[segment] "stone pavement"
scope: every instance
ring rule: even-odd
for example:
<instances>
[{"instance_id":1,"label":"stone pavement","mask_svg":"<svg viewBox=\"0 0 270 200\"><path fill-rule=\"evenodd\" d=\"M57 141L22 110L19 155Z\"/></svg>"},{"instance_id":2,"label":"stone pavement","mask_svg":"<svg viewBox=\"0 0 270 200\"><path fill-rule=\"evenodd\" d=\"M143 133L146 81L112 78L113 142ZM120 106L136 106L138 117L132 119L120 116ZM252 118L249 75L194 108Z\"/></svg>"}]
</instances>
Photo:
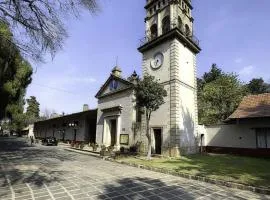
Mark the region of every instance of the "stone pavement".
<instances>
[{"instance_id":1,"label":"stone pavement","mask_svg":"<svg viewBox=\"0 0 270 200\"><path fill-rule=\"evenodd\" d=\"M182 178L164 174L131 167L114 163L89 156L66 151L58 147L48 147L42 146L30 147L25 143L23 139L6 139L0 138L0 199L3 200L48 200L56 200L115 199L119 200L126 199L143 199L147 200L169 199L173 200L180 199L184 200L195 199L226 199L230 200L235 199L270 199L270 196L256 194L251 192L227 188L206 183Z\"/></svg>"}]
</instances>

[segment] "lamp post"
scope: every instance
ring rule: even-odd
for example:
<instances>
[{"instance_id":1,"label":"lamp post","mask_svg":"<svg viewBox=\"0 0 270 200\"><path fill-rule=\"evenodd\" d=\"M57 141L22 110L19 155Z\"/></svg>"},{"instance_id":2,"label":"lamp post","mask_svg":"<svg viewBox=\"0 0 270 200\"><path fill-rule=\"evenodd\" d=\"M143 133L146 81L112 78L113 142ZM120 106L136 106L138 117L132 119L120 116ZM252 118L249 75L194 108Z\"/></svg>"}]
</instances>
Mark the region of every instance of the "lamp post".
<instances>
[{"instance_id":1,"label":"lamp post","mask_svg":"<svg viewBox=\"0 0 270 200\"><path fill-rule=\"evenodd\" d=\"M62 134L62 140L64 143L65 139L65 129L67 125L67 123L63 123L62 126L63 127Z\"/></svg>"},{"instance_id":2,"label":"lamp post","mask_svg":"<svg viewBox=\"0 0 270 200\"><path fill-rule=\"evenodd\" d=\"M76 142L77 130L78 125L78 121L74 121L70 123L69 122L68 126L74 129L74 136L73 141Z\"/></svg>"}]
</instances>

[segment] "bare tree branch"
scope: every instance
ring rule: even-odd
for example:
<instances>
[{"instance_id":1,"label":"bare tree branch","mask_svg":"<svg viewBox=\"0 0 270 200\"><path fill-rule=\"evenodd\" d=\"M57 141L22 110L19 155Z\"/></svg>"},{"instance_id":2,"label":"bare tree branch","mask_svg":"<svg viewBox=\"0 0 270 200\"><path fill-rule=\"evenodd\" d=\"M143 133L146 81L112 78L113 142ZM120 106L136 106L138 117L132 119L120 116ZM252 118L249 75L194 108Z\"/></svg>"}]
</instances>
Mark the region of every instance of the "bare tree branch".
<instances>
[{"instance_id":1,"label":"bare tree branch","mask_svg":"<svg viewBox=\"0 0 270 200\"><path fill-rule=\"evenodd\" d=\"M23 55L34 60L41 61L43 56L46 52L50 53L52 57L62 48L65 40L68 35L64 23L69 17L79 17L82 9L85 9L94 14L98 12L97 0L0 0L0 22L8 24L13 34L14 41L10 41L20 49ZM2 37L1 32L0 37Z\"/></svg>"}]
</instances>

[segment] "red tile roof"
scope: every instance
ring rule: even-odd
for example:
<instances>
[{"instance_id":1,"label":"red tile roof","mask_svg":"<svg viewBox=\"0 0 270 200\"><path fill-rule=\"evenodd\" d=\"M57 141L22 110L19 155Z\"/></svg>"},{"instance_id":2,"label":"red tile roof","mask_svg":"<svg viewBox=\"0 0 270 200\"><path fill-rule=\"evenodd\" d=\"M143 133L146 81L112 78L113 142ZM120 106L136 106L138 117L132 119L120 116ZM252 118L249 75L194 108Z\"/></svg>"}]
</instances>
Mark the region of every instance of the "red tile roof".
<instances>
[{"instance_id":1,"label":"red tile roof","mask_svg":"<svg viewBox=\"0 0 270 200\"><path fill-rule=\"evenodd\" d=\"M228 119L233 119L250 118L269 117L270 117L270 93L263 93L265 94L253 95L249 95L243 98L242 102L240 104L236 110Z\"/></svg>"}]
</instances>

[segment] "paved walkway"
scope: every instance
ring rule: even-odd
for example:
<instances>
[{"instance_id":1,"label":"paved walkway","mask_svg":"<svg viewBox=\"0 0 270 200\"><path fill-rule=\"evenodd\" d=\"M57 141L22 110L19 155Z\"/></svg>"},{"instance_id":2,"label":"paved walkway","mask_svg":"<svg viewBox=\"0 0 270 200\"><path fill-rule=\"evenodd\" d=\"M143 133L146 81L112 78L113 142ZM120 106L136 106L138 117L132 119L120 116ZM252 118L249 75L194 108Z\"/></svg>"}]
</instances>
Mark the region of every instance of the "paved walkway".
<instances>
[{"instance_id":1,"label":"paved walkway","mask_svg":"<svg viewBox=\"0 0 270 200\"><path fill-rule=\"evenodd\" d=\"M6 139L0 138L0 200L33 200L54 200L115 199L119 200L126 199L144 199L148 200L169 199L173 200L180 199L184 200L195 199L262 199L270 199L270 196L261 195L246 191L237 190L182 178L131 167L110 162L86 155L65 151L61 148L57 147L46 147L42 146L30 147L21 139Z\"/></svg>"}]
</instances>

